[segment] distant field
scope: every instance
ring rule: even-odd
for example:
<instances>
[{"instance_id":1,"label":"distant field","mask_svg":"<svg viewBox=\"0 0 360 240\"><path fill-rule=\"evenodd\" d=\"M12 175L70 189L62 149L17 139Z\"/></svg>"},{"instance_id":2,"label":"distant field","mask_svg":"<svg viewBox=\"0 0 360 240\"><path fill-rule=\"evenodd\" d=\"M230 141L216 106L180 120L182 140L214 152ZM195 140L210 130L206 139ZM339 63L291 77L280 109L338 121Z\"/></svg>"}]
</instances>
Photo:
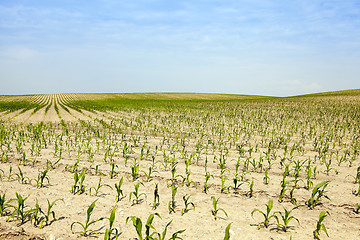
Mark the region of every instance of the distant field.
<instances>
[{"instance_id":1,"label":"distant field","mask_svg":"<svg viewBox=\"0 0 360 240\"><path fill-rule=\"evenodd\" d=\"M214 239L342 239L360 239L360 89L281 98L266 96L184 93L61 94L14 96L0 96L0 239L146 239L145 225L153 218L152 227L148 226L152 239ZM88 210L95 222L84 228ZM267 205L273 218L267 219L259 211L266 212ZM142 221L142 230L137 231L135 225ZM317 223L324 224L325 228L317 229ZM113 226L107 219L115 216ZM326 217L319 223L320 216ZM286 219L286 211L291 211Z\"/></svg>"}]
</instances>

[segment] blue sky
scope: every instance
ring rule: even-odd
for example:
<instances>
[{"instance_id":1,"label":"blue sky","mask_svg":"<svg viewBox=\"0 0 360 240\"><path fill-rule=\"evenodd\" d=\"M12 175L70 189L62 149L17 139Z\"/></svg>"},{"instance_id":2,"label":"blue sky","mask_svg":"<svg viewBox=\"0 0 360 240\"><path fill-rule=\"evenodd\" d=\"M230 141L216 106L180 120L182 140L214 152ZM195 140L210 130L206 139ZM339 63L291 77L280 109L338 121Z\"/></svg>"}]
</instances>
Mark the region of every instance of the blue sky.
<instances>
[{"instance_id":1,"label":"blue sky","mask_svg":"<svg viewBox=\"0 0 360 240\"><path fill-rule=\"evenodd\" d=\"M294 0L290 1L250 0L169 1L161 0L118 1L112 0L0 0L0 94L62 93L77 92L194 92L227 93L285 96L325 91L360 88L360 2L356 0Z\"/></svg>"}]
</instances>

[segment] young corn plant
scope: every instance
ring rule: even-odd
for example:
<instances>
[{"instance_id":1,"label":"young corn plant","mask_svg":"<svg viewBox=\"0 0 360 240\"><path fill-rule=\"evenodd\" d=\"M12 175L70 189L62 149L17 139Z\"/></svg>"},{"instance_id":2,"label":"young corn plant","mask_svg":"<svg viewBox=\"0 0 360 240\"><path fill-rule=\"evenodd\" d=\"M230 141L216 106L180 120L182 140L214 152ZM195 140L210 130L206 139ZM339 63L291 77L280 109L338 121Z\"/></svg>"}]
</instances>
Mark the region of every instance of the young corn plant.
<instances>
[{"instance_id":1,"label":"young corn plant","mask_svg":"<svg viewBox=\"0 0 360 240\"><path fill-rule=\"evenodd\" d=\"M221 176L221 193L225 193L227 192L228 194L229 190L229 186L227 186L225 185L226 181L227 178L225 174L222 173Z\"/></svg>"},{"instance_id":2,"label":"young corn plant","mask_svg":"<svg viewBox=\"0 0 360 240\"><path fill-rule=\"evenodd\" d=\"M328 176L330 172L332 170L334 170L336 173L337 171L333 168L331 168L331 166L332 162L331 157L328 161L324 160L325 166L326 167L325 171Z\"/></svg>"},{"instance_id":3,"label":"young corn plant","mask_svg":"<svg viewBox=\"0 0 360 240\"><path fill-rule=\"evenodd\" d=\"M204 184L202 188L202 192L206 194L207 194L207 193L209 189L208 182L211 177L213 178L215 177L208 172L206 172L205 175L205 180Z\"/></svg>"},{"instance_id":4,"label":"young corn plant","mask_svg":"<svg viewBox=\"0 0 360 240\"><path fill-rule=\"evenodd\" d=\"M32 209L26 210L27 207L29 207L25 205L25 201L27 200L29 196L25 197L25 198L16 192L16 199L12 199L12 201L17 201L17 205L12 206L14 210L13 211L11 215L8 219L11 217L11 218L16 220L16 221L20 220L23 225L30 216L31 211L32 213Z\"/></svg>"},{"instance_id":5,"label":"young corn plant","mask_svg":"<svg viewBox=\"0 0 360 240\"><path fill-rule=\"evenodd\" d=\"M9 212L8 210L12 207L14 206L10 205L10 202L14 200L9 199L11 200L6 201L5 198L5 193L2 195L0 195L0 216L4 216L8 214Z\"/></svg>"},{"instance_id":6,"label":"young corn plant","mask_svg":"<svg viewBox=\"0 0 360 240\"><path fill-rule=\"evenodd\" d=\"M184 203L184 207L181 211L181 216L188 212L190 210L189 207L190 206L192 206L194 211L195 209L195 204L189 200L191 196L192 195L186 196L188 195L184 195L183 198Z\"/></svg>"},{"instance_id":7,"label":"young corn plant","mask_svg":"<svg viewBox=\"0 0 360 240\"><path fill-rule=\"evenodd\" d=\"M188 187L190 187L191 184L196 184L195 182L190 180L191 171L190 173L190 171L186 171L185 176L181 176L181 175L179 176L183 178L182 182L183 186L184 184Z\"/></svg>"},{"instance_id":8,"label":"young corn plant","mask_svg":"<svg viewBox=\"0 0 360 240\"><path fill-rule=\"evenodd\" d=\"M360 181L360 165L357 169L357 172L355 176L349 175L345 177L347 178L348 177L352 177L354 180L354 184L359 183Z\"/></svg>"},{"instance_id":9,"label":"young corn plant","mask_svg":"<svg viewBox=\"0 0 360 240\"><path fill-rule=\"evenodd\" d=\"M314 238L320 240L319 234L320 236L320 231L323 230L328 237L329 237L329 236L326 229L325 225L322 223L326 216L330 215L329 212L322 211L319 215L319 218L316 225L316 228L313 233L314 234Z\"/></svg>"},{"instance_id":10,"label":"young corn plant","mask_svg":"<svg viewBox=\"0 0 360 240\"><path fill-rule=\"evenodd\" d=\"M316 208L314 207L319 204L322 197L326 198L326 199L330 200L330 198L329 197L325 195L325 189L327 186L329 182L330 181L323 181L315 186L310 197L305 203L310 209Z\"/></svg>"},{"instance_id":11,"label":"young corn plant","mask_svg":"<svg viewBox=\"0 0 360 240\"><path fill-rule=\"evenodd\" d=\"M254 180L253 179L249 185L249 189L248 193L247 191L245 195L250 198L253 197L254 192L253 189L254 184Z\"/></svg>"},{"instance_id":12,"label":"young corn plant","mask_svg":"<svg viewBox=\"0 0 360 240\"><path fill-rule=\"evenodd\" d=\"M181 177L180 175L176 175L177 167L177 163L174 161L172 161L171 166L171 179L168 179L167 182L168 187L173 186L176 184L176 178L180 176Z\"/></svg>"},{"instance_id":13,"label":"young corn plant","mask_svg":"<svg viewBox=\"0 0 360 240\"><path fill-rule=\"evenodd\" d=\"M280 223L279 217L276 215L273 217L276 219L277 223L277 229L281 229L285 232L287 232L288 229L291 229L290 225L289 227L289 222L292 220L296 220L299 224L299 220L296 217L292 216L291 215L292 211L296 209L301 206L297 206L289 210L288 210L284 208L284 213L283 213L279 211L274 214L276 214L276 213L280 215L280 219L282 220L282 223Z\"/></svg>"},{"instance_id":14,"label":"young corn plant","mask_svg":"<svg viewBox=\"0 0 360 240\"><path fill-rule=\"evenodd\" d=\"M65 166L65 170L70 172L73 173L77 171L79 167L80 159L79 159L73 164L75 165L69 166Z\"/></svg>"},{"instance_id":15,"label":"young corn plant","mask_svg":"<svg viewBox=\"0 0 360 240\"><path fill-rule=\"evenodd\" d=\"M70 192L74 194L81 194L85 192L85 186L83 184L85 177L85 170L78 174L75 170L74 175L74 185L72 187Z\"/></svg>"},{"instance_id":16,"label":"young corn plant","mask_svg":"<svg viewBox=\"0 0 360 240\"><path fill-rule=\"evenodd\" d=\"M122 200L125 196L124 196L122 188L121 190L123 182L123 178L122 176L118 183L115 183L116 197L116 201L118 202Z\"/></svg>"},{"instance_id":17,"label":"young corn plant","mask_svg":"<svg viewBox=\"0 0 360 240\"><path fill-rule=\"evenodd\" d=\"M143 187L144 185L144 184L140 182L134 185L134 191L132 192L130 192L129 197L129 201L131 201L133 195L134 198L132 202L133 205L138 204L142 202L141 196L147 197L145 193L139 193L139 189L140 183Z\"/></svg>"},{"instance_id":18,"label":"young corn plant","mask_svg":"<svg viewBox=\"0 0 360 240\"><path fill-rule=\"evenodd\" d=\"M39 215L44 213L43 212L40 207L37 200L36 201L35 208L30 210L29 212L30 218L30 220L34 225L36 227L40 225L40 228L42 228L42 217Z\"/></svg>"},{"instance_id":19,"label":"young corn plant","mask_svg":"<svg viewBox=\"0 0 360 240\"><path fill-rule=\"evenodd\" d=\"M354 207L354 211L357 215L358 214L360 213L360 204L356 204L355 209Z\"/></svg>"},{"instance_id":20,"label":"young corn plant","mask_svg":"<svg viewBox=\"0 0 360 240\"><path fill-rule=\"evenodd\" d=\"M168 206L169 214L174 213L175 213L176 204L175 197L177 192L177 188L176 186L172 186L172 199L169 201Z\"/></svg>"},{"instance_id":21,"label":"young corn plant","mask_svg":"<svg viewBox=\"0 0 360 240\"><path fill-rule=\"evenodd\" d=\"M0 180L2 183L3 175L4 177L4 172L1 168L0 171Z\"/></svg>"},{"instance_id":22,"label":"young corn plant","mask_svg":"<svg viewBox=\"0 0 360 240\"><path fill-rule=\"evenodd\" d=\"M99 166L98 163L95 167L95 173L93 173L93 175L102 176L106 176L106 174L101 171ZM110 178L113 179L111 178L115 176L116 175L111 176L110 174ZM110 173L111 175L111 170Z\"/></svg>"},{"instance_id":23,"label":"young corn plant","mask_svg":"<svg viewBox=\"0 0 360 240\"><path fill-rule=\"evenodd\" d=\"M118 168L118 164L117 166L114 162L111 162L110 165L110 172L109 174L111 179L112 179L117 176L117 173L115 172L115 168Z\"/></svg>"},{"instance_id":24,"label":"young corn plant","mask_svg":"<svg viewBox=\"0 0 360 240\"><path fill-rule=\"evenodd\" d=\"M152 205L152 210L156 210L156 209L160 204L160 199L158 187L158 183L155 184L154 195L154 201Z\"/></svg>"},{"instance_id":25,"label":"young corn plant","mask_svg":"<svg viewBox=\"0 0 360 240\"><path fill-rule=\"evenodd\" d=\"M318 169L317 171L317 166L315 166L312 170L312 178L315 179L316 179L316 177L319 173Z\"/></svg>"},{"instance_id":26,"label":"young corn plant","mask_svg":"<svg viewBox=\"0 0 360 240\"><path fill-rule=\"evenodd\" d=\"M109 187L111 190L112 188L110 185L106 184L101 184L101 176L99 179L98 185L95 187L91 187L90 190L90 196L92 193L92 189L95 193L95 197L96 195L97 197L100 192L100 189L103 187Z\"/></svg>"},{"instance_id":27,"label":"young corn plant","mask_svg":"<svg viewBox=\"0 0 360 240\"><path fill-rule=\"evenodd\" d=\"M225 230L225 233L224 240L230 240L230 228L232 223L228 224Z\"/></svg>"},{"instance_id":28,"label":"young corn plant","mask_svg":"<svg viewBox=\"0 0 360 240\"><path fill-rule=\"evenodd\" d=\"M26 184L30 182L30 179L27 177L25 177L20 167L18 166L19 173L14 174L16 175L19 182L19 183L24 184Z\"/></svg>"},{"instance_id":29,"label":"young corn plant","mask_svg":"<svg viewBox=\"0 0 360 240\"><path fill-rule=\"evenodd\" d=\"M145 171L142 171L144 174L146 178L146 181L149 182L153 177L153 175L152 177L153 173L158 172L155 170L151 167L150 166L147 174Z\"/></svg>"},{"instance_id":30,"label":"young corn plant","mask_svg":"<svg viewBox=\"0 0 360 240\"><path fill-rule=\"evenodd\" d=\"M42 222L40 226L41 229L44 223L47 226L51 224L52 222L56 220L55 212L52 210L51 210L53 206L54 206L57 201L61 201L64 202L64 200L62 199L57 199L52 202L50 202L47 198L47 209L44 213L43 211L44 220ZM50 218L52 215L52 219L50 222Z\"/></svg>"},{"instance_id":31,"label":"young corn plant","mask_svg":"<svg viewBox=\"0 0 360 240\"><path fill-rule=\"evenodd\" d=\"M48 159L46 161L46 168L53 169L55 169L60 161L61 161L61 158L60 158L57 160L53 161L53 162Z\"/></svg>"},{"instance_id":32,"label":"young corn plant","mask_svg":"<svg viewBox=\"0 0 360 240\"><path fill-rule=\"evenodd\" d=\"M356 191L357 190L353 191L353 193L355 196L360 196L360 181L358 184L358 190Z\"/></svg>"},{"instance_id":33,"label":"young corn plant","mask_svg":"<svg viewBox=\"0 0 360 240\"><path fill-rule=\"evenodd\" d=\"M234 185L233 186L229 186L229 189L233 189L235 194L238 194L241 186L245 183L248 183L246 182L242 182L238 180L240 179L234 178L233 181Z\"/></svg>"},{"instance_id":34,"label":"young corn plant","mask_svg":"<svg viewBox=\"0 0 360 240\"><path fill-rule=\"evenodd\" d=\"M156 235L156 232L150 233L151 229L156 230L153 226L152 223L154 219L155 216L159 217L161 220L161 216L157 213L153 213L155 214L150 214L145 225L145 235L143 235L142 230L142 222L140 218L134 216L130 216L126 218L126 224L131 220L136 231L138 239L141 240L152 240L155 238L152 236Z\"/></svg>"},{"instance_id":35,"label":"young corn plant","mask_svg":"<svg viewBox=\"0 0 360 240\"><path fill-rule=\"evenodd\" d=\"M265 185L267 185L269 183L270 179L270 177L268 175L268 168L265 168L264 174L265 174L264 178L263 179Z\"/></svg>"},{"instance_id":36,"label":"young corn plant","mask_svg":"<svg viewBox=\"0 0 360 240\"><path fill-rule=\"evenodd\" d=\"M285 197L286 191L288 190L287 187L291 182L291 180L287 181L285 181L285 177L286 178L284 174L284 177L282 181L281 182L281 192L280 190L278 201L281 202L282 202L284 197Z\"/></svg>"},{"instance_id":37,"label":"young corn plant","mask_svg":"<svg viewBox=\"0 0 360 240\"><path fill-rule=\"evenodd\" d=\"M73 228L76 224L80 225L81 229L82 228L80 232L82 235L86 237L94 233L97 233L93 230L89 229L89 227L99 221L103 220L105 218L100 218L96 220L92 220L92 222L90 219L94 209L96 202L99 199L97 199L88 207L87 211L87 215L86 220L84 224L78 221L77 222L73 222L70 227L72 232L73 233L74 233Z\"/></svg>"},{"instance_id":38,"label":"young corn plant","mask_svg":"<svg viewBox=\"0 0 360 240\"><path fill-rule=\"evenodd\" d=\"M269 227L271 218L275 218L275 213L273 214L271 214L271 211L273 207L273 201L271 200L270 199L267 205L266 203L266 213L258 209L254 209L251 213L252 218L255 212L257 212L261 213L264 218L264 221L259 224L258 227L259 228L260 228L262 224L265 228L267 228Z\"/></svg>"},{"instance_id":39,"label":"young corn plant","mask_svg":"<svg viewBox=\"0 0 360 240\"><path fill-rule=\"evenodd\" d=\"M311 178L312 176L311 167L308 167L306 170L306 182L305 189L310 190L310 189L313 185L313 181L312 183Z\"/></svg>"},{"instance_id":40,"label":"young corn plant","mask_svg":"<svg viewBox=\"0 0 360 240\"><path fill-rule=\"evenodd\" d=\"M215 220L217 220L218 216L218 212L221 211L225 214L226 217L228 217L227 213L226 212L223 208L218 208L218 204L219 198L217 200L214 196L210 197L212 198L213 206L213 210L211 210L212 215L213 215Z\"/></svg>"},{"instance_id":41,"label":"young corn plant","mask_svg":"<svg viewBox=\"0 0 360 240\"><path fill-rule=\"evenodd\" d=\"M131 167L131 174L128 176L131 177L131 181L135 181L139 176L139 170L140 166L138 162L137 164L136 157L133 162L133 165Z\"/></svg>"},{"instance_id":42,"label":"young corn plant","mask_svg":"<svg viewBox=\"0 0 360 240\"><path fill-rule=\"evenodd\" d=\"M39 188L40 188L44 187L45 181L46 180L49 185L49 176L48 178L47 174L49 170L49 168L48 168L43 171L39 172L38 177L37 179L33 179L36 183L36 187Z\"/></svg>"},{"instance_id":43,"label":"young corn plant","mask_svg":"<svg viewBox=\"0 0 360 240\"><path fill-rule=\"evenodd\" d=\"M115 239L117 240L121 233L120 233L118 228L114 228L113 225L115 221L115 212L116 206L114 206L109 218L108 217L109 223L109 228L106 229L105 233L104 240L110 240ZM111 236L114 235L113 237Z\"/></svg>"},{"instance_id":44,"label":"young corn plant","mask_svg":"<svg viewBox=\"0 0 360 240\"><path fill-rule=\"evenodd\" d=\"M165 228L161 234L158 232L157 232L154 234L158 236L153 239L155 240L166 240L166 238L167 230L169 226L172 222L174 220L172 220L166 224ZM178 236L180 234L184 232L186 230L184 229L185 230L180 230L172 234L172 235L169 239L169 240L182 239L182 238Z\"/></svg>"},{"instance_id":45,"label":"young corn plant","mask_svg":"<svg viewBox=\"0 0 360 240\"><path fill-rule=\"evenodd\" d=\"M11 181L14 174L12 172L12 167L10 164L9 171L7 178L8 181Z\"/></svg>"}]
</instances>

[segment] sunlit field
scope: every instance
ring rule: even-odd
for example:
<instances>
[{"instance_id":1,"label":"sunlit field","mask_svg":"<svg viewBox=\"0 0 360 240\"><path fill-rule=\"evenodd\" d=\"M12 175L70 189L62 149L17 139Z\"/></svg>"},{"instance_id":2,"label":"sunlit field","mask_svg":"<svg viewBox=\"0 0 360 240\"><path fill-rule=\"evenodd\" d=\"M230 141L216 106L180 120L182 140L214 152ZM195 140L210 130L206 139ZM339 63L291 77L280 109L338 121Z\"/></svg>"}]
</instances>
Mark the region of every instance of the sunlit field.
<instances>
[{"instance_id":1,"label":"sunlit field","mask_svg":"<svg viewBox=\"0 0 360 240\"><path fill-rule=\"evenodd\" d=\"M214 239L360 239L360 90L342 91L283 98L245 95L171 93L108 94L67 94L12 96L0 96L0 239Z\"/></svg>"}]
</instances>

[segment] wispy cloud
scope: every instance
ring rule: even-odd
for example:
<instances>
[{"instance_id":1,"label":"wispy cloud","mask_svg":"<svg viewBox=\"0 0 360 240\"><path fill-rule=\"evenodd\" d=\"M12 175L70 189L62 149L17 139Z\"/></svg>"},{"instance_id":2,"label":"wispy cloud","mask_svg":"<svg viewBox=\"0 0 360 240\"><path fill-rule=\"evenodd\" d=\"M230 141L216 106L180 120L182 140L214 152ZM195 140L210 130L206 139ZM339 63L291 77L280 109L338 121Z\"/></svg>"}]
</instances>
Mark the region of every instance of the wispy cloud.
<instances>
[{"instance_id":1,"label":"wispy cloud","mask_svg":"<svg viewBox=\"0 0 360 240\"><path fill-rule=\"evenodd\" d=\"M144 77L155 83L151 85L163 86L168 90L177 83L182 76L187 78L195 91L203 91L204 83L200 78L208 79L213 82L206 84L216 90L233 91L245 89L259 93L285 95L291 92L298 94L322 89L324 80L334 81L334 66L338 66L336 71L344 70L351 80L360 75L352 62L360 57L360 5L357 0L342 1L338 0L316 1L275 1L267 0L253 1L249 0L241 1L232 0L226 1L167 1L163 0L119 1L111 0L89 1L35 1L5 0L0 3L0 60L3 64L0 68L12 69L13 61L36 59L28 78L38 77L34 72L43 70L40 65L45 64L54 72L47 74L57 78L95 78L106 72L107 78L115 79L122 78L142 82ZM5 70L2 79L21 79L16 71ZM70 70L68 76L57 69L56 64ZM290 79L297 79L297 83L286 82ZM129 91L135 91L132 85L128 84ZM274 84L267 85L268 80Z\"/></svg>"}]
</instances>

